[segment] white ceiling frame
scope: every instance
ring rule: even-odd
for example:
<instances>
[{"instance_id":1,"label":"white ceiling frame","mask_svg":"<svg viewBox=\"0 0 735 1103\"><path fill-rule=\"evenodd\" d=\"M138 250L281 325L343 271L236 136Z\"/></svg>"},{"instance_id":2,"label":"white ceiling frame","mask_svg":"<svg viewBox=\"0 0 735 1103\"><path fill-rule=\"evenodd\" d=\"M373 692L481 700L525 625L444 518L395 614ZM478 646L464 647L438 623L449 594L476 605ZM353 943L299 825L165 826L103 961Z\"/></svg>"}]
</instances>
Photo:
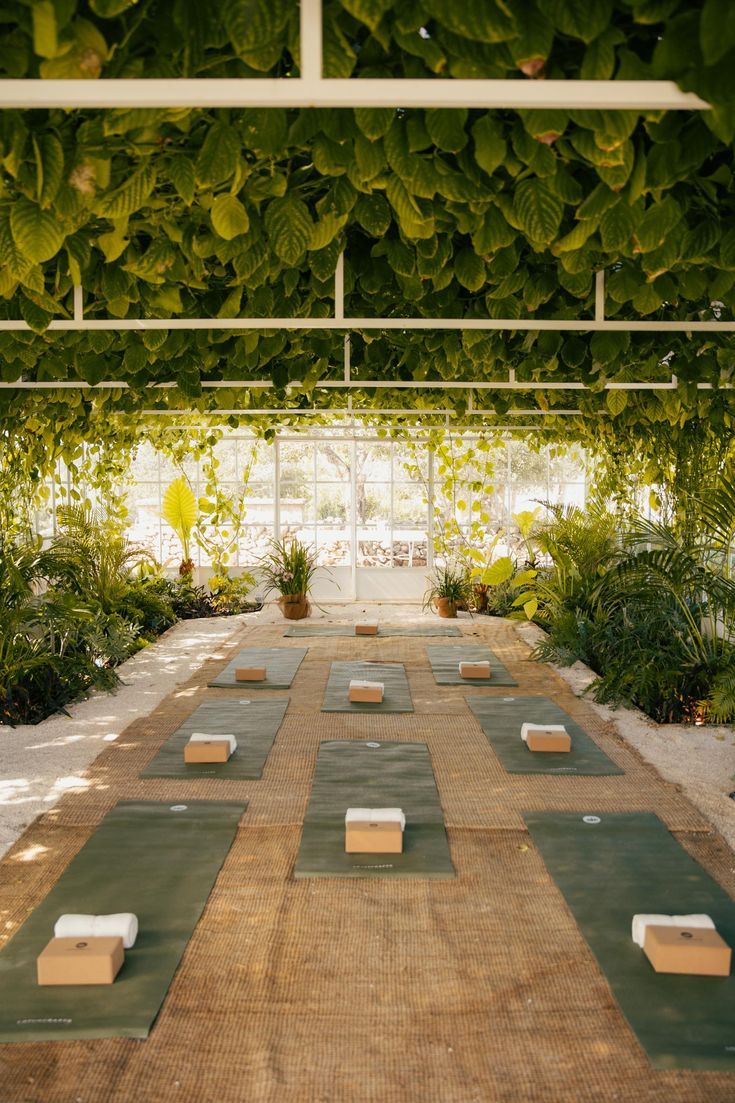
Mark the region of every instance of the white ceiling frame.
<instances>
[{"instance_id":1,"label":"white ceiling frame","mask_svg":"<svg viewBox=\"0 0 735 1103\"><path fill-rule=\"evenodd\" d=\"M384 380L326 380L305 388L302 382L294 381L281 388L267 380L229 380L201 381L202 390L232 389L237 390L284 390L288 393L306 389L310 392L322 390L391 390L492 392L497 391L580 391L596 393L606 390L645 391L675 390L680 385L677 377L672 375L669 381L607 382L599 390L582 382L567 381L521 382L514 379L506 381L428 381ZM81 380L69 381L33 381L22 380L14 382L0 382L0 390L164 390L177 388L176 382L152 383L136 389L123 381L102 381L94 385ZM726 382L715 388L712 383L696 383L698 390L731 390L734 386Z\"/></svg>"},{"instance_id":2,"label":"white ceiling frame","mask_svg":"<svg viewBox=\"0 0 735 1103\"><path fill-rule=\"evenodd\" d=\"M580 109L658 111L662 110L695 111L711 109L709 104L694 94L681 91L672 80L560 80L410 79L324 79L298 78L101 79L97 80L55 79L0 79L0 109L123 109L146 108L176 109L257 108L381 108Z\"/></svg>"},{"instance_id":3,"label":"white ceiling frame","mask_svg":"<svg viewBox=\"0 0 735 1103\"><path fill-rule=\"evenodd\" d=\"M31 109L35 108L234 107L396 107L397 101L404 107L551 108L630 110L708 110L707 102L667 81L497 80L412 79L392 80L336 80L322 78L322 0L300 0L302 77L269 79L0 80L0 108ZM343 330L433 330L599 332L735 332L735 322L610 321L604 317L604 273L597 273L594 320L510 319L349 318L344 316L344 257L340 256L335 274L335 318L298 318L170 319L84 319L82 288L74 287L73 319L52 321L47 329L53 332L93 331L136 332L159 330ZM349 338L345 337L344 380L322 382L313 389L513 390L523 391L590 390L586 384L572 382L518 383L511 371L508 382L418 382L351 379ZM0 383L0 388L32 390L96 389L83 382L38 382ZM676 389L678 382L673 375L670 382L608 383L604 388L634 391ZM275 389L272 381L204 381L202 388ZM0 319L0 332L29 331L26 321ZM127 383L104 381L95 386L100 389L128 389ZM176 387L175 383L151 384L152 389ZM712 389L712 384L698 383L698 389ZM569 416L577 411L559 411Z\"/></svg>"},{"instance_id":4,"label":"white ceiling frame","mask_svg":"<svg viewBox=\"0 0 735 1103\"><path fill-rule=\"evenodd\" d=\"M551 108L658 111L663 110L708 110L710 105L694 94L681 91L673 81L537 80L523 78L507 80L417 79L331 79L322 77L322 0L300 0L301 77L249 79L232 78L160 79L43 80L39 79L0 80L0 108L32 109L57 107L62 109L307 107L338 108L367 107L516 109Z\"/></svg>"},{"instance_id":5,"label":"white ceiling frame","mask_svg":"<svg viewBox=\"0 0 735 1103\"><path fill-rule=\"evenodd\" d=\"M53 320L45 332L107 331L112 332L178 331L249 331L253 330L324 331L345 331L344 379L350 381L349 333L364 331L404 331L421 330L444 331L502 331L525 332L530 331L579 332L735 332L735 321L702 321L612 320L605 317L605 270L595 272L595 319L508 319L397 317L384 318L346 317L344 305L344 251L337 258L334 281L334 318L199 318L139 319L85 318L83 308L83 289L75 284L73 291L73 318ZM22 319L0 320L0 332L29 331L31 327Z\"/></svg>"},{"instance_id":6,"label":"white ceiling frame","mask_svg":"<svg viewBox=\"0 0 735 1103\"><path fill-rule=\"evenodd\" d=\"M735 321L643 321L600 319L522 319L434 318L417 317L399 318L363 318L357 317L313 318L261 318L82 319L56 320L51 322L45 332L106 331L112 332L177 331L207 330L212 331L286 330L293 331L394 331L398 330L469 331L546 331L578 333L589 332L659 332L673 333L708 332L735 333ZM0 332L29 331L30 327L23 319L0 320Z\"/></svg>"},{"instance_id":7,"label":"white ceiling frame","mask_svg":"<svg viewBox=\"0 0 735 1103\"><path fill-rule=\"evenodd\" d=\"M354 417L368 417L385 414L404 417L411 420L418 420L435 415L445 417L455 417L456 412L446 408L439 408L435 410L418 412L414 410L399 408L388 410L356 409L350 414L346 411L328 411L310 408L306 410L272 409L255 409L249 410L234 409L216 412L227 416L250 417L276 415L294 415L298 417L318 416L325 415L336 420L342 420L349 424L354 423ZM501 424L488 426L491 430L512 432L519 431L550 431L552 427L535 424ZM191 416L192 411L188 409L165 410L153 409L145 409L141 413L146 416ZM474 421L482 421L483 417L476 416L457 418L455 424L459 426Z\"/></svg>"}]
</instances>

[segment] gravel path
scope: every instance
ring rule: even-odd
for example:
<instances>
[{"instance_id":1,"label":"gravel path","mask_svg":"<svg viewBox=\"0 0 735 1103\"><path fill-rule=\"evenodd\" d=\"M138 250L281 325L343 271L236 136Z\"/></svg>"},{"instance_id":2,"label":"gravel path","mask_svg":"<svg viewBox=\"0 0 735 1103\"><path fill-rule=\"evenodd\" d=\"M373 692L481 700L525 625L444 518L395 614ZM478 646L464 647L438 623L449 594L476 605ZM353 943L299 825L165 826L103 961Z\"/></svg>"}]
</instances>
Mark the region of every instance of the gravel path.
<instances>
[{"instance_id":1,"label":"gravel path","mask_svg":"<svg viewBox=\"0 0 735 1103\"><path fill-rule=\"evenodd\" d=\"M262 615L258 613L225 618L206 618L179 622L163 634L156 643L138 653L117 669L123 683L115 693L95 693L88 698L68 707L69 715L57 714L38 724L10 727L0 724L0 856L4 853L35 817L49 810L64 791L86 788L83 772L109 741L114 741L133 720L149 713L180 684L186 682L197 668L246 624Z\"/></svg>"}]
</instances>

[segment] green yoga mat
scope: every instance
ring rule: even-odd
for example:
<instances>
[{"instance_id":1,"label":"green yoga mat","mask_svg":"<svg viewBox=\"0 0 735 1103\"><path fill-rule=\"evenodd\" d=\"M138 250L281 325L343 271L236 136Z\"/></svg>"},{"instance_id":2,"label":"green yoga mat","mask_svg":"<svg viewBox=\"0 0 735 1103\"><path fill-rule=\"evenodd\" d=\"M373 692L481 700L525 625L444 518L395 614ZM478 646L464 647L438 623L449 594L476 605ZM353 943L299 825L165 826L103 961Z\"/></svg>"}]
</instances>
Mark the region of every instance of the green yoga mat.
<instances>
[{"instance_id":1,"label":"green yoga mat","mask_svg":"<svg viewBox=\"0 0 735 1103\"><path fill-rule=\"evenodd\" d=\"M216 778L234 780L256 779L261 777L264 764L288 707L289 698L254 701L245 698L237 700L214 700L201 704L166 742L145 770L138 775L142 778ZM205 732L214 735L234 734L238 747L226 763L184 763L184 748L193 732Z\"/></svg>"},{"instance_id":2,"label":"green yoga mat","mask_svg":"<svg viewBox=\"0 0 735 1103\"><path fill-rule=\"evenodd\" d=\"M482 728L504 768L509 772L527 774L535 773L580 775L617 775L625 773L594 742L566 712L547 698L530 696L504 697L467 697L467 702ZM525 722L541 724L564 724L571 738L571 751L567 753L535 753L530 751L520 736L521 725Z\"/></svg>"},{"instance_id":3,"label":"green yoga mat","mask_svg":"<svg viewBox=\"0 0 735 1103\"><path fill-rule=\"evenodd\" d=\"M582 815L582 813L527 813L524 818L534 841L609 983L622 1012L654 1067L670 1069L702 1069L735 1070L735 977L700 977L655 973L641 949L631 941L631 921L635 913L674 914L708 913L725 941L735 948L735 903L681 847L653 813Z\"/></svg>"},{"instance_id":4,"label":"green yoga mat","mask_svg":"<svg viewBox=\"0 0 735 1103\"><path fill-rule=\"evenodd\" d=\"M431 623L424 626L378 626L378 637L401 636L405 637L422 636L462 636L462 630L456 625L447 625ZM303 637L336 636L355 637L354 625L293 625L285 629L284 637ZM359 636L360 639L370 639L376 637L366 636Z\"/></svg>"},{"instance_id":5,"label":"green yoga mat","mask_svg":"<svg viewBox=\"0 0 735 1103\"><path fill-rule=\"evenodd\" d=\"M377 713L414 712L410 691L403 664L353 662L332 662L321 711L368 713ZM384 697L382 703L351 703L348 699L349 682L354 679L380 682L384 683Z\"/></svg>"},{"instance_id":6,"label":"green yoga mat","mask_svg":"<svg viewBox=\"0 0 735 1103\"><path fill-rule=\"evenodd\" d=\"M315 877L343 877L445 879L455 877L428 747L423 743L327 741L320 744L311 796L304 823L301 845L294 872L296 878ZM406 817L403 854L345 854L345 815L348 807L401 807Z\"/></svg>"},{"instance_id":7,"label":"green yoga mat","mask_svg":"<svg viewBox=\"0 0 735 1103\"><path fill-rule=\"evenodd\" d=\"M0 955L0 1042L64 1040L112 1037L147 1038L231 844L247 802L188 801L177 806L168 802L121 801L111 811ZM139 936L112 986L39 987L36 981L36 958L53 935L54 922L64 913L106 914L131 910L139 918Z\"/></svg>"},{"instance_id":8,"label":"green yoga mat","mask_svg":"<svg viewBox=\"0 0 735 1103\"><path fill-rule=\"evenodd\" d=\"M428 646L427 651L436 683L440 685L491 686L517 686L516 682L494 653L487 646L467 643L462 645ZM490 661L491 678L466 679L460 676L458 668L460 661Z\"/></svg>"},{"instance_id":9,"label":"green yoga mat","mask_svg":"<svg viewBox=\"0 0 735 1103\"><path fill-rule=\"evenodd\" d=\"M249 692L258 689L289 689L301 663L307 652L307 648L279 648L244 648L220 673L215 679L208 683L210 687L231 688ZM266 679L261 682L236 682L235 677L235 669L244 666L257 666L266 667Z\"/></svg>"}]
</instances>

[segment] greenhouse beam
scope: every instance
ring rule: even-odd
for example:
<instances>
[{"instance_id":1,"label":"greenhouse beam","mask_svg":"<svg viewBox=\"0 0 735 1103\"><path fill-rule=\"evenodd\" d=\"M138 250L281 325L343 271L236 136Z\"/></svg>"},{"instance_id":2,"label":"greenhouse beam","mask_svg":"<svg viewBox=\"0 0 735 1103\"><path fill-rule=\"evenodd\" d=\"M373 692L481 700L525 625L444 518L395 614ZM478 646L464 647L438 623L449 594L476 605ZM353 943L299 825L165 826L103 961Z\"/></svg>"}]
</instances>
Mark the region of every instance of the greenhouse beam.
<instances>
[{"instance_id":1,"label":"greenhouse beam","mask_svg":"<svg viewBox=\"0 0 735 1103\"><path fill-rule=\"evenodd\" d=\"M160 78L87 80L83 79L0 79L0 108L30 109L43 108L81 109L160 108L235 108L292 107L296 108L413 107L433 108L639 110L708 110L710 105L695 94L680 90L672 80L537 80L525 78L502 80L435 78L336 79L323 77L322 0L300 0L300 77L262 78Z\"/></svg>"},{"instance_id":2,"label":"greenhouse beam","mask_svg":"<svg viewBox=\"0 0 735 1103\"><path fill-rule=\"evenodd\" d=\"M176 331L239 331L260 330L266 332L277 330L302 331L392 331L396 330L469 331L548 331L577 333L592 332L658 332L677 333L700 332L724 333L735 332L735 321L646 321L599 319L523 319L433 318L420 317L392 318L337 317L333 318L259 318L81 319L65 319L52 321L44 332L108 331L113 332ZM0 320L0 332L31 332L31 327L22 319Z\"/></svg>"},{"instance_id":3,"label":"greenhouse beam","mask_svg":"<svg viewBox=\"0 0 735 1103\"><path fill-rule=\"evenodd\" d=\"M529 79L319 79L304 77L300 78L98 79L0 79L0 109L112 109L158 108L163 109L268 108L424 108L637 110L642 112L666 110L707 111L710 105L695 94L681 91L672 80L592 80L570 79L537 81Z\"/></svg>"},{"instance_id":4,"label":"greenhouse beam","mask_svg":"<svg viewBox=\"0 0 735 1103\"><path fill-rule=\"evenodd\" d=\"M380 380L323 380L311 386L307 390L384 390L495 391L505 390L520 391L582 391L598 393L604 390L645 391L675 390L679 385L678 377L672 375L668 381L607 382L598 390L582 382L568 381L517 381L512 370L508 381L434 381ZM151 390L176 389L178 385L173 381L148 384L139 388L131 388L128 382L109 380L91 384L81 380L67 381L38 381L21 380L13 382L0 382L0 390L103 390L116 389ZM236 390L284 390L288 393L306 389L302 381L294 381L279 389L271 380L216 380L200 382L203 390L231 389ZM715 390L713 383L696 383L696 388L702 390ZM732 390L733 384L723 383L717 389Z\"/></svg>"}]
</instances>

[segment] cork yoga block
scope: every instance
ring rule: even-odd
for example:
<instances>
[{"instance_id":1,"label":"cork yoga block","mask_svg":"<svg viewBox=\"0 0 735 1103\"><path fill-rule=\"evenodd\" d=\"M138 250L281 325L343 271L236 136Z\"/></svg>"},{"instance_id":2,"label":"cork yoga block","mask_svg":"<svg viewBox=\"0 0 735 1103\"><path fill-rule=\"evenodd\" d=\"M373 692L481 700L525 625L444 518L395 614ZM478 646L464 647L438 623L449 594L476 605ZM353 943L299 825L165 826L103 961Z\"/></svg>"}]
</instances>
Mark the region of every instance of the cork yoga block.
<instances>
[{"instance_id":1,"label":"cork yoga block","mask_svg":"<svg viewBox=\"0 0 735 1103\"><path fill-rule=\"evenodd\" d=\"M710 976L729 976L731 968L731 949L714 929L708 928L647 925L643 949L656 972Z\"/></svg>"},{"instance_id":2,"label":"cork yoga block","mask_svg":"<svg viewBox=\"0 0 735 1103\"><path fill-rule=\"evenodd\" d=\"M351 821L345 825L345 852L350 853L401 853L403 849L403 833L400 822L397 820L393 822Z\"/></svg>"},{"instance_id":3,"label":"cork yoga block","mask_svg":"<svg viewBox=\"0 0 735 1103\"><path fill-rule=\"evenodd\" d=\"M461 661L459 664L459 673L461 677L468 679L489 679L491 676L491 667L489 661Z\"/></svg>"},{"instance_id":4,"label":"cork yoga block","mask_svg":"<svg viewBox=\"0 0 735 1103\"><path fill-rule=\"evenodd\" d=\"M75 985L99 985L112 984L124 961L124 951L122 937L92 937L88 938L52 938L37 959L37 983L42 986Z\"/></svg>"},{"instance_id":5,"label":"cork yoga block","mask_svg":"<svg viewBox=\"0 0 735 1103\"><path fill-rule=\"evenodd\" d=\"M235 682L264 681L267 675L267 671L265 667L240 667L235 669Z\"/></svg>"},{"instance_id":6,"label":"cork yoga block","mask_svg":"<svg viewBox=\"0 0 735 1103\"><path fill-rule=\"evenodd\" d=\"M191 741L186 744L184 750L184 763L223 763L228 761L231 755L231 746L229 741L214 738L210 741Z\"/></svg>"},{"instance_id":7,"label":"cork yoga block","mask_svg":"<svg viewBox=\"0 0 735 1103\"><path fill-rule=\"evenodd\" d=\"M382 703L384 695L384 684L377 682L351 680L349 684L348 693L348 698L351 703Z\"/></svg>"},{"instance_id":8,"label":"cork yoga block","mask_svg":"<svg viewBox=\"0 0 735 1103\"><path fill-rule=\"evenodd\" d=\"M571 752L571 738L567 732L552 732L541 729L530 729L527 736L526 743L531 752L562 753Z\"/></svg>"}]
</instances>

